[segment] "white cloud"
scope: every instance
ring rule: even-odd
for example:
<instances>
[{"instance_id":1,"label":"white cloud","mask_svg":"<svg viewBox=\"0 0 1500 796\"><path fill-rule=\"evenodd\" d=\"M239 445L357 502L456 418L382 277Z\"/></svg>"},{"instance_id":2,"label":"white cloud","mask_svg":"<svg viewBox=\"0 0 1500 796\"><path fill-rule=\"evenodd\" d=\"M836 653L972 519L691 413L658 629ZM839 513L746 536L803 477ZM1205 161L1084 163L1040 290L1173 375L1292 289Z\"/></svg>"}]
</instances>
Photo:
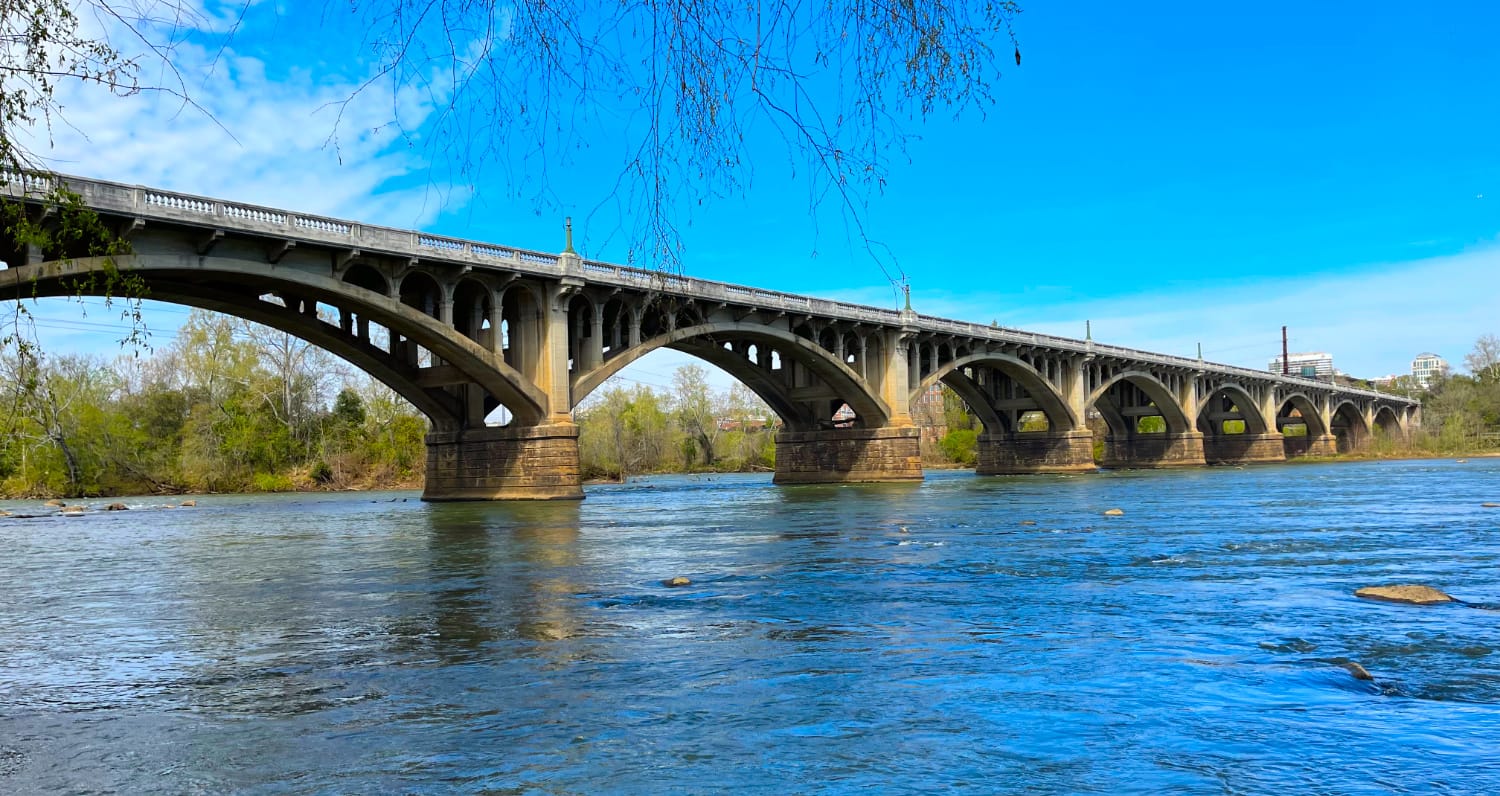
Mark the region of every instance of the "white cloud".
<instances>
[{"instance_id":1,"label":"white cloud","mask_svg":"<svg viewBox=\"0 0 1500 796\"><path fill-rule=\"evenodd\" d=\"M387 82L377 82L359 90L368 75L316 74L298 69L272 80L265 60L228 49L211 49L189 38L172 47L172 63L182 78L180 87L197 107L170 93L147 91L121 98L95 85L61 84L56 97L63 110L49 131L35 130L31 147L56 170L92 178L113 180L402 227L430 224L440 211L468 201L468 191L433 182L426 163L403 131L418 131L432 116L439 98L412 90L394 91ZM224 28L223 12L212 8L197 21L208 29ZM155 75L158 85L179 90L174 77ZM128 34L112 31L116 41L131 41Z\"/></svg>"}]
</instances>

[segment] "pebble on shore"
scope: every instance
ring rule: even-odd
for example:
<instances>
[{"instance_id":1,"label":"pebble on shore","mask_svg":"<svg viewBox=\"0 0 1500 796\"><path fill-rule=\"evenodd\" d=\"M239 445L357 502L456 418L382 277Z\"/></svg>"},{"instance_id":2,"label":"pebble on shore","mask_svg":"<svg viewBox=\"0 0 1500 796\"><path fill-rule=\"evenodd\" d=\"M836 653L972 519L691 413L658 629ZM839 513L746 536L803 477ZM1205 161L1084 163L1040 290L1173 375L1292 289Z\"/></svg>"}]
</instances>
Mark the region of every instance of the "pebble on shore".
<instances>
[{"instance_id":1,"label":"pebble on shore","mask_svg":"<svg viewBox=\"0 0 1500 796\"><path fill-rule=\"evenodd\" d=\"M1355 596L1360 598L1421 605L1428 605L1449 602L1457 602L1455 598L1439 590L1429 586L1412 584L1366 587L1355 590Z\"/></svg>"}]
</instances>

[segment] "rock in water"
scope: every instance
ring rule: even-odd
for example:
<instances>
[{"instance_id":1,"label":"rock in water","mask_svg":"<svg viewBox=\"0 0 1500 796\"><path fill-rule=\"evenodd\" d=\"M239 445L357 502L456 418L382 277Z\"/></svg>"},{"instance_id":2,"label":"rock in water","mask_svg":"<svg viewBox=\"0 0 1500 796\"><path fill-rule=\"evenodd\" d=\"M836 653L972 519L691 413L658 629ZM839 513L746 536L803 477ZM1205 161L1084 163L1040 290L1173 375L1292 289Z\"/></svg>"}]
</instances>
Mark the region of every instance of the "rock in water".
<instances>
[{"instance_id":1,"label":"rock in water","mask_svg":"<svg viewBox=\"0 0 1500 796\"><path fill-rule=\"evenodd\" d=\"M121 511L128 510L128 506L123 503L117 502L109 504L106 508L107 511Z\"/></svg>"},{"instance_id":2,"label":"rock in water","mask_svg":"<svg viewBox=\"0 0 1500 796\"><path fill-rule=\"evenodd\" d=\"M180 503L180 506L185 507L194 507L197 505L196 500L185 500Z\"/></svg>"},{"instance_id":3,"label":"rock in water","mask_svg":"<svg viewBox=\"0 0 1500 796\"><path fill-rule=\"evenodd\" d=\"M1500 503L1494 502L1486 502L1481 504L1481 507L1488 508L1500 508Z\"/></svg>"},{"instance_id":4,"label":"rock in water","mask_svg":"<svg viewBox=\"0 0 1500 796\"><path fill-rule=\"evenodd\" d=\"M46 501L43 505L47 507L54 507L59 508L65 506L65 502L59 499L53 499Z\"/></svg>"},{"instance_id":5,"label":"rock in water","mask_svg":"<svg viewBox=\"0 0 1500 796\"><path fill-rule=\"evenodd\" d=\"M1020 521L1020 526L1037 526L1037 521L1033 520L1024 520Z\"/></svg>"},{"instance_id":6,"label":"rock in water","mask_svg":"<svg viewBox=\"0 0 1500 796\"><path fill-rule=\"evenodd\" d=\"M692 581L688 577L677 576L661 581L662 585L671 588L683 587L691 585Z\"/></svg>"},{"instance_id":7,"label":"rock in water","mask_svg":"<svg viewBox=\"0 0 1500 796\"><path fill-rule=\"evenodd\" d=\"M60 509L60 512L64 515L81 515L86 509L80 505L74 505L72 506L65 506Z\"/></svg>"},{"instance_id":8,"label":"rock in water","mask_svg":"<svg viewBox=\"0 0 1500 796\"><path fill-rule=\"evenodd\" d=\"M1123 516L1125 512L1121 509L1117 508L1111 508L1102 513L1106 516Z\"/></svg>"},{"instance_id":9,"label":"rock in water","mask_svg":"<svg viewBox=\"0 0 1500 796\"><path fill-rule=\"evenodd\" d=\"M1374 680L1373 675L1360 664L1356 662L1351 661L1340 664L1342 667L1349 671L1354 678L1360 680L1370 681Z\"/></svg>"},{"instance_id":10,"label":"rock in water","mask_svg":"<svg viewBox=\"0 0 1500 796\"><path fill-rule=\"evenodd\" d=\"M1457 601L1453 597L1437 589L1423 585L1399 585L1367 587L1356 590L1355 597L1421 605L1426 605Z\"/></svg>"}]
</instances>

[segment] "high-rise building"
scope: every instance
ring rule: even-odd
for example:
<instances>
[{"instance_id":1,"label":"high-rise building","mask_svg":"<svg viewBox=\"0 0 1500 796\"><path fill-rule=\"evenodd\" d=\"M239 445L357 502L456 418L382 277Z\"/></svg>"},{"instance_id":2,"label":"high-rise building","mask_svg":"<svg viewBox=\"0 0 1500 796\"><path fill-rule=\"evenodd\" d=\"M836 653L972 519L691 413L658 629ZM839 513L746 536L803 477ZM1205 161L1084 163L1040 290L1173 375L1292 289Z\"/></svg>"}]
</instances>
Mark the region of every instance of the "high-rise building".
<instances>
[{"instance_id":1,"label":"high-rise building","mask_svg":"<svg viewBox=\"0 0 1500 796\"><path fill-rule=\"evenodd\" d=\"M1425 389L1431 386L1432 382L1445 376L1449 370L1449 365L1447 361L1434 353L1425 352L1420 354L1412 361L1411 370L1411 375L1414 381Z\"/></svg>"},{"instance_id":2,"label":"high-rise building","mask_svg":"<svg viewBox=\"0 0 1500 796\"><path fill-rule=\"evenodd\" d=\"M1311 378L1332 378L1335 372L1332 355L1325 352L1310 352L1306 353L1290 353L1287 358L1289 365L1286 371L1289 375ZM1270 362L1268 369L1274 373L1283 373L1282 358L1278 356Z\"/></svg>"}]
</instances>

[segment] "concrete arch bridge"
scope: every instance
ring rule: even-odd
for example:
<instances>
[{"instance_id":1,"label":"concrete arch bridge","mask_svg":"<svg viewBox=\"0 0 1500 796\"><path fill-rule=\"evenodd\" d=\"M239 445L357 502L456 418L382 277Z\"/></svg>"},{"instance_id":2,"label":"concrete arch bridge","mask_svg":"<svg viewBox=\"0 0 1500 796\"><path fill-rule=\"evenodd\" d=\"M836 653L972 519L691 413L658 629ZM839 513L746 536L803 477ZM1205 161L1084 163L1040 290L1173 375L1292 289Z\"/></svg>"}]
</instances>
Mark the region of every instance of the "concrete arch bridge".
<instances>
[{"instance_id":1,"label":"concrete arch bridge","mask_svg":"<svg viewBox=\"0 0 1500 796\"><path fill-rule=\"evenodd\" d=\"M8 298L95 292L98 272L112 267L142 277L153 299L230 313L295 335L339 355L397 391L429 418L426 500L581 498L575 407L612 375L649 352L666 347L691 354L722 368L758 394L780 416L775 479L778 483L920 480L919 434L910 408L931 385L941 381L959 394L982 421L978 470L988 474L1086 471L1096 467L1088 419L1096 414L1107 424L1105 467L1158 467L1269 461L1357 448L1376 432L1401 437L1419 422L1419 405L1407 398L1150 352L654 272L585 260L570 250L554 255L141 187L68 177L65 183L131 244L133 254L108 261L76 251L44 251L9 240L0 285ZM13 175L2 191L45 222L51 212L39 198L51 186L49 178ZM499 405L508 408L511 421L497 428L484 421ZM846 404L854 418L834 418Z\"/></svg>"}]
</instances>

